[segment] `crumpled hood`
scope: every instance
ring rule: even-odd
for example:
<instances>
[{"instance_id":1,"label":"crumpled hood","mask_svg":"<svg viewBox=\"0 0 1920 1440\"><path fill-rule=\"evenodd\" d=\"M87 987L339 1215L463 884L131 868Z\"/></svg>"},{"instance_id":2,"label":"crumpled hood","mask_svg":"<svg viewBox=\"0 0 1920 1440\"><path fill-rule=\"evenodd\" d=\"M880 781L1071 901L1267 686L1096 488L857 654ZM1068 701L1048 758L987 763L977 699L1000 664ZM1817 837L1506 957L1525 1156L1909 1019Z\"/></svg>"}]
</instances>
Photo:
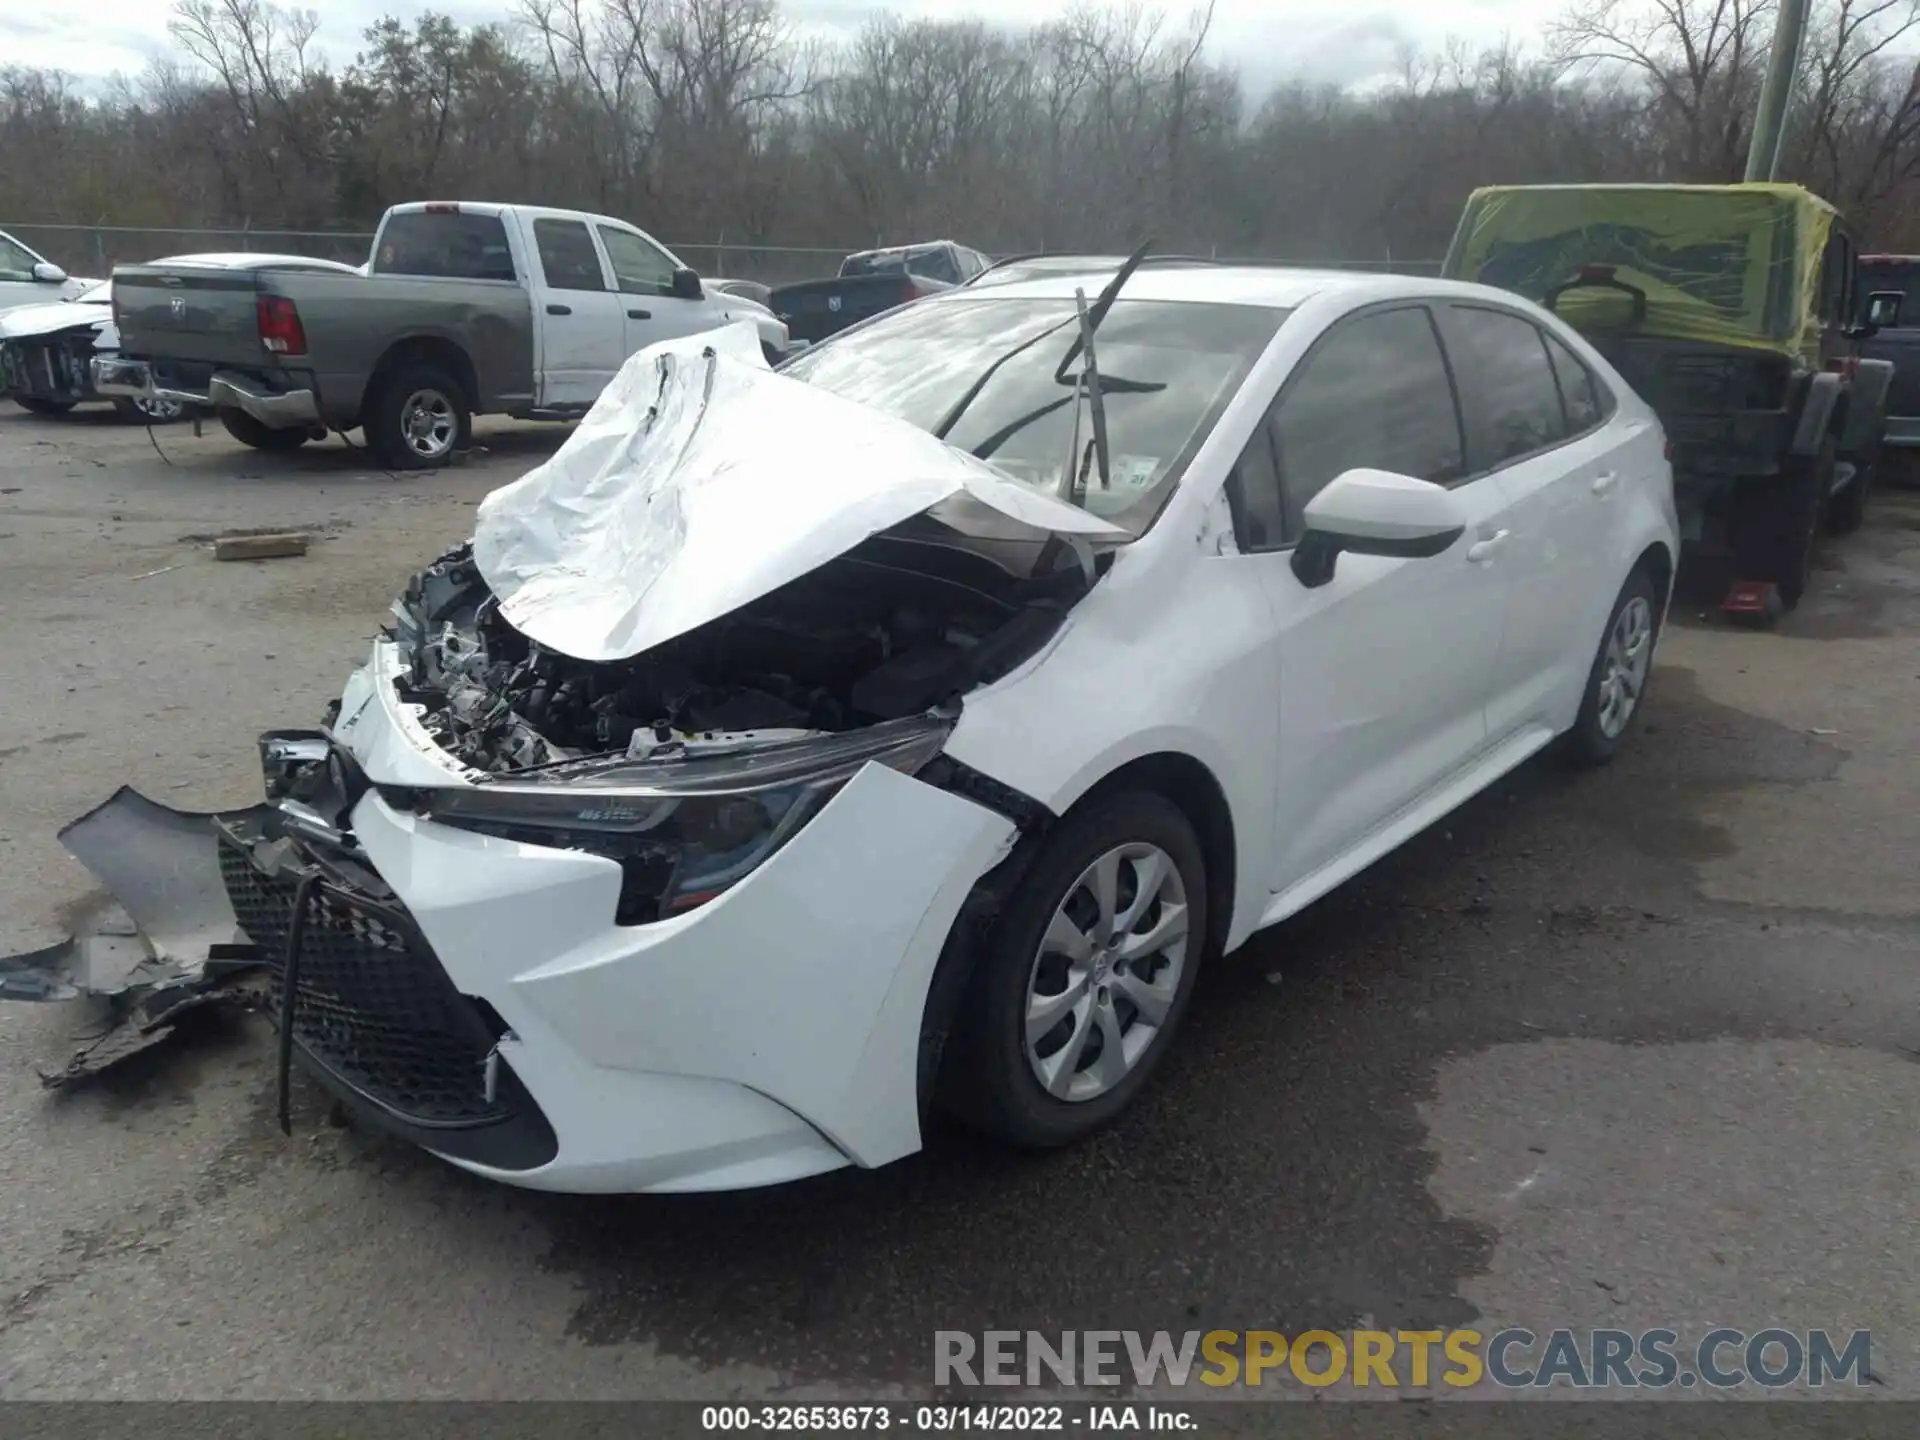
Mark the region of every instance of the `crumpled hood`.
<instances>
[{"instance_id":1,"label":"crumpled hood","mask_svg":"<svg viewBox=\"0 0 1920 1440\"><path fill-rule=\"evenodd\" d=\"M64 302L26 305L0 310L0 340L37 337L91 324L98 325L112 320L110 305Z\"/></svg>"},{"instance_id":2,"label":"crumpled hood","mask_svg":"<svg viewBox=\"0 0 1920 1440\"><path fill-rule=\"evenodd\" d=\"M1070 504L1027 487L915 426L768 369L752 324L738 324L648 347L631 357L566 443L542 466L488 496L479 509L473 544L474 562L497 596L502 617L539 644L588 662L626 659L742 606L853 548L866 538L954 497L965 495L1035 530L1099 541L1125 541L1128 533Z\"/></svg>"}]
</instances>

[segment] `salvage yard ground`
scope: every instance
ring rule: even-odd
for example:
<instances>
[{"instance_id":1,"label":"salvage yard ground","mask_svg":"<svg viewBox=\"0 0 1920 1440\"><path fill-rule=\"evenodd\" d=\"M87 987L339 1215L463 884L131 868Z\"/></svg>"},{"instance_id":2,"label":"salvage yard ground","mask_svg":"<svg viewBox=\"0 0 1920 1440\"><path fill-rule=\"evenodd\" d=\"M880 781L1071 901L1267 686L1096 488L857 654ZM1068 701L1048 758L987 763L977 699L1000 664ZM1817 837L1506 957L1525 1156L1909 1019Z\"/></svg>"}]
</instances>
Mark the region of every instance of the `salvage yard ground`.
<instances>
[{"instance_id":1,"label":"salvage yard ground","mask_svg":"<svg viewBox=\"0 0 1920 1440\"><path fill-rule=\"evenodd\" d=\"M65 1007L0 1006L0 1394L27 1397L545 1397L865 1394L928 1380L935 1329L1590 1327L1871 1328L1876 1394L1920 1398L1920 1144L1920 493L1883 495L1862 534L1826 545L1814 593L1774 634L1738 632L1679 606L1638 737L1611 771L1578 779L1534 763L1367 875L1204 975L1180 1045L1143 1101L1096 1142L1050 1158L1012 1156L950 1131L897 1166L738 1196L580 1200L499 1189L329 1118L313 1090L300 1086L291 1142L274 1128L265 1022L149 1057L73 1094L43 1092L35 1073L64 1063L84 1018ZM483 426L484 455L451 472L390 478L335 442L276 458L176 426L147 435L100 414L50 421L7 411L0 426L0 950L53 942L96 898L53 834L126 782L175 807L213 809L258 799L257 731L317 719L408 573L466 534L478 498L552 452L557 430ZM313 533L307 556L215 564L211 537L234 529Z\"/></svg>"}]
</instances>

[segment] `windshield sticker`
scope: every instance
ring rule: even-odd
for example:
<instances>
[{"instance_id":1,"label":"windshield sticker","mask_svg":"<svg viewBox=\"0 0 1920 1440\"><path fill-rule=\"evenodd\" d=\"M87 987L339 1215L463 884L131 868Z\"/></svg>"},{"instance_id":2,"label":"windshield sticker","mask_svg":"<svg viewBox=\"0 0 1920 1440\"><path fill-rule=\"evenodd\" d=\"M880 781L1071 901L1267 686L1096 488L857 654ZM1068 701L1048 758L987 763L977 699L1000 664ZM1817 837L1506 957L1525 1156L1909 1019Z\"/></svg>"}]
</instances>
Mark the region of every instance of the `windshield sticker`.
<instances>
[{"instance_id":1,"label":"windshield sticker","mask_svg":"<svg viewBox=\"0 0 1920 1440\"><path fill-rule=\"evenodd\" d=\"M1149 489L1161 473L1162 463L1159 457L1122 454L1111 457L1110 472L1112 484L1117 487L1139 490Z\"/></svg>"}]
</instances>

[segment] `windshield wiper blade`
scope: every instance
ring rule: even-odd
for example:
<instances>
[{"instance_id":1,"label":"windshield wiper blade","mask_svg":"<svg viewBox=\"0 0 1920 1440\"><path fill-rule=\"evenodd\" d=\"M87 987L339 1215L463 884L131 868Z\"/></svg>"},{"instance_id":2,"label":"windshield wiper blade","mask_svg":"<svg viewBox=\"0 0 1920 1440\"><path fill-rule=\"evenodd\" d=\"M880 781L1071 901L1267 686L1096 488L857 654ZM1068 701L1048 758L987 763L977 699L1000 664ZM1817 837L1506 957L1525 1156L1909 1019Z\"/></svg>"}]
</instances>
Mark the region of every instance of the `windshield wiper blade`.
<instances>
[{"instance_id":1,"label":"windshield wiper blade","mask_svg":"<svg viewBox=\"0 0 1920 1440\"><path fill-rule=\"evenodd\" d=\"M1058 399L1050 400L1011 421L972 449L970 453L981 459L988 459L1015 434L1066 405L1078 401L1078 377L1073 377L1060 383L1075 385L1075 393ZM1159 393L1167 389L1167 382L1140 381L1121 376L1103 376L1101 382L1102 395Z\"/></svg>"},{"instance_id":2,"label":"windshield wiper blade","mask_svg":"<svg viewBox=\"0 0 1920 1440\"><path fill-rule=\"evenodd\" d=\"M1072 437L1059 488L1060 498L1077 505L1085 489L1088 452L1096 462L1101 490L1110 489L1110 458L1103 400L1094 345L1094 328L1083 289L1076 289L1075 295L1079 334L1077 341L1083 361L1079 374L1074 377ZM1080 443L1079 401L1083 393L1087 396L1093 433L1088 451L1083 453Z\"/></svg>"},{"instance_id":3,"label":"windshield wiper blade","mask_svg":"<svg viewBox=\"0 0 1920 1440\"><path fill-rule=\"evenodd\" d=\"M1103 323L1119 291L1148 255L1152 241L1142 243L1122 264L1082 318L1082 332L1067 349L1055 372L1055 382L1065 382L1069 368L1079 356L1084 345L1090 341L1092 333Z\"/></svg>"},{"instance_id":4,"label":"windshield wiper blade","mask_svg":"<svg viewBox=\"0 0 1920 1440\"><path fill-rule=\"evenodd\" d=\"M1044 329L999 357L981 374L933 429L932 434L937 438L944 439L1002 366L1073 322L1070 318Z\"/></svg>"}]
</instances>

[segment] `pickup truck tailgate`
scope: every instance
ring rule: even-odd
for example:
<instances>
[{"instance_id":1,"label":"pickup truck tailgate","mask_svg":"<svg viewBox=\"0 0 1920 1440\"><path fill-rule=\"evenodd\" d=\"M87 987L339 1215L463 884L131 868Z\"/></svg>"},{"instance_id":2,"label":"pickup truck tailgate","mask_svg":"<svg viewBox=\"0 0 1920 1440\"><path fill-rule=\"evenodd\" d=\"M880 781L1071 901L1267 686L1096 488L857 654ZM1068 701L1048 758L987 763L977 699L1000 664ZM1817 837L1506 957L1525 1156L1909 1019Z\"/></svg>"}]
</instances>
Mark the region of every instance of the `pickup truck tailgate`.
<instances>
[{"instance_id":1,"label":"pickup truck tailgate","mask_svg":"<svg viewBox=\"0 0 1920 1440\"><path fill-rule=\"evenodd\" d=\"M854 324L944 286L915 279L902 271L882 274L824 279L773 288L769 304L795 339L815 343Z\"/></svg>"},{"instance_id":2,"label":"pickup truck tailgate","mask_svg":"<svg viewBox=\"0 0 1920 1440\"><path fill-rule=\"evenodd\" d=\"M113 295L119 319L121 353L133 357L163 356L179 361L241 365L272 362L260 342L255 271L179 266L121 266L113 274Z\"/></svg>"}]
</instances>

